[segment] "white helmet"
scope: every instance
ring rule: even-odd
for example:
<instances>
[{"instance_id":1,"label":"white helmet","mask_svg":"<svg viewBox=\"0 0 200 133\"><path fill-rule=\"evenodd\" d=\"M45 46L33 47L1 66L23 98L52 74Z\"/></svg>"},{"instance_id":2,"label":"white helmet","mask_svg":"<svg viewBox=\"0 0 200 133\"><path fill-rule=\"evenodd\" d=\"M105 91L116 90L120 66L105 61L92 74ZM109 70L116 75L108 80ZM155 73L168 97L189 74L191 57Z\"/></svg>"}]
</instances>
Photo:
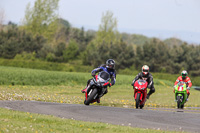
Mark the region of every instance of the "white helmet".
<instances>
[{"instance_id":1,"label":"white helmet","mask_svg":"<svg viewBox=\"0 0 200 133\"><path fill-rule=\"evenodd\" d=\"M183 79L185 79L188 74L186 70L183 70L181 73Z\"/></svg>"},{"instance_id":2,"label":"white helmet","mask_svg":"<svg viewBox=\"0 0 200 133\"><path fill-rule=\"evenodd\" d=\"M145 64L142 68L142 71L144 75L147 75L149 72L149 67L146 65Z\"/></svg>"}]
</instances>

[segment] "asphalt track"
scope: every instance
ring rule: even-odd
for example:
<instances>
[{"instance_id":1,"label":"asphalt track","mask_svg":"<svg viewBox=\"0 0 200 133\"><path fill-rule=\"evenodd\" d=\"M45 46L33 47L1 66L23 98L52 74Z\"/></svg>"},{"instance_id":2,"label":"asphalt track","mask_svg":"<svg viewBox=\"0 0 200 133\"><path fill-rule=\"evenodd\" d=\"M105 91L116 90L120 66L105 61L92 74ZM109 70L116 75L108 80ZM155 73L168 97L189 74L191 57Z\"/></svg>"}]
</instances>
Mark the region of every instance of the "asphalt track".
<instances>
[{"instance_id":1,"label":"asphalt track","mask_svg":"<svg viewBox=\"0 0 200 133\"><path fill-rule=\"evenodd\" d=\"M63 118L79 120L83 121L98 122L108 123L117 125L121 125L134 127L163 130L178 131L196 132L200 132L200 109L198 108L192 110L190 109L179 110L175 109L157 108L146 108L142 109L126 108L111 107L92 105L88 106L77 104L66 104L45 102L33 101L0 101L0 107L20 111L36 113L41 114L52 115Z\"/></svg>"}]
</instances>

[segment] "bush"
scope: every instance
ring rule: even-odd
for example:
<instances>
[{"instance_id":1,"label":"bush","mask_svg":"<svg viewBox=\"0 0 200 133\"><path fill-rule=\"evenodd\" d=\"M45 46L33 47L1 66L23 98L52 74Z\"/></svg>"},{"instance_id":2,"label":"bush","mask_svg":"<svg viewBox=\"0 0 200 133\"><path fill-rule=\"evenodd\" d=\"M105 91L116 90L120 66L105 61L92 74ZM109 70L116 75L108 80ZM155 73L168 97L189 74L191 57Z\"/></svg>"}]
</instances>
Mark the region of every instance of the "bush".
<instances>
[{"instance_id":1,"label":"bush","mask_svg":"<svg viewBox=\"0 0 200 133\"><path fill-rule=\"evenodd\" d=\"M195 70L197 71L190 71L190 75L195 76L193 77L200 76L200 70Z\"/></svg>"},{"instance_id":2,"label":"bush","mask_svg":"<svg viewBox=\"0 0 200 133\"><path fill-rule=\"evenodd\" d=\"M65 63L60 63L50 62L38 60L23 60L19 59L19 61L16 57L16 59L1 59L0 57L0 66L10 66L14 67L29 68L38 69L54 71L60 71L73 72L77 71L75 72L92 72L90 71L94 68L91 66L83 66L78 60L77 63L73 64ZM19 56L18 56L18 57L22 58Z\"/></svg>"}]
</instances>

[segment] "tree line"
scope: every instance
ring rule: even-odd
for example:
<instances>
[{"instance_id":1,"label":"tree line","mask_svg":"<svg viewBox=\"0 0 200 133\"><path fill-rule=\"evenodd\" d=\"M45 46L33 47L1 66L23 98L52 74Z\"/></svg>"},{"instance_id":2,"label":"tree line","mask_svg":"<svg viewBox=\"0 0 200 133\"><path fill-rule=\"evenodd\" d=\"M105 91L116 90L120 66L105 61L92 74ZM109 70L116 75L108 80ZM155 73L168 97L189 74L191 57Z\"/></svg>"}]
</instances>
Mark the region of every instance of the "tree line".
<instances>
[{"instance_id":1,"label":"tree line","mask_svg":"<svg viewBox=\"0 0 200 133\"><path fill-rule=\"evenodd\" d=\"M152 72L177 73L184 69L188 71L192 76L200 76L200 45L189 44L178 39L174 38L167 39L163 41L157 38L149 38L142 35L129 34L125 33L119 33L117 30L117 20L112 12L108 11L102 15L101 23L100 23L98 31L89 30L85 31L83 27L79 28L72 27L68 21L58 17L57 12L59 0L36 0L34 7L28 5L26 11L23 25L19 26L11 22L1 28L0 33L0 57L3 58L12 59L20 56L23 57L27 55L31 55L31 57L52 62L60 62L79 61L81 60L84 65L91 65L96 67L103 63L110 58L114 59L116 62L116 69L135 68L140 70L142 65L147 64Z\"/></svg>"}]
</instances>

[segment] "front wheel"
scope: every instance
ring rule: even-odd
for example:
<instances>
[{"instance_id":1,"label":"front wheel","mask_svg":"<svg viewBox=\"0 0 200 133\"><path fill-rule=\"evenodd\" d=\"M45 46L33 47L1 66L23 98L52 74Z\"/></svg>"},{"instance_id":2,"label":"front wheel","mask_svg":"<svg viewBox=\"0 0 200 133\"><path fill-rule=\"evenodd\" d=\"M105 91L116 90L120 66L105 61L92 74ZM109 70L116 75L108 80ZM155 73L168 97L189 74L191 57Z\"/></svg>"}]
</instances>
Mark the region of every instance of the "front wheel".
<instances>
[{"instance_id":1,"label":"front wheel","mask_svg":"<svg viewBox=\"0 0 200 133\"><path fill-rule=\"evenodd\" d=\"M177 108L179 108L183 109L184 106L185 105L181 104L182 103L182 99L181 96L177 96Z\"/></svg>"},{"instance_id":2,"label":"front wheel","mask_svg":"<svg viewBox=\"0 0 200 133\"><path fill-rule=\"evenodd\" d=\"M92 91L87 100L84 101L84 103L85 105L89 105L94 99L94 98L97 94L98 90L97 92L97 89L92 89L94 90L90 90Z\"/></svg>"},{"instance_id":3,"label":"front wheel","mask_svg":"<svg viewBox=\"0 0 200 133\"><path fill-rule=\"evenodd\" d=\"M136 109L138 109L140 102L140 97L141 93L137 93L136 102Z\"/></svg>"},{"instance_id":4,"label":"front wheel","mask_svg":"<svg viewBox=\"0 0 200 133\"><path fill-rule=\"evenodd\" d=\"M144 105L145 104L140 105L140 109L141 109L145 106Z\"/></svg>"}]
</instances>

